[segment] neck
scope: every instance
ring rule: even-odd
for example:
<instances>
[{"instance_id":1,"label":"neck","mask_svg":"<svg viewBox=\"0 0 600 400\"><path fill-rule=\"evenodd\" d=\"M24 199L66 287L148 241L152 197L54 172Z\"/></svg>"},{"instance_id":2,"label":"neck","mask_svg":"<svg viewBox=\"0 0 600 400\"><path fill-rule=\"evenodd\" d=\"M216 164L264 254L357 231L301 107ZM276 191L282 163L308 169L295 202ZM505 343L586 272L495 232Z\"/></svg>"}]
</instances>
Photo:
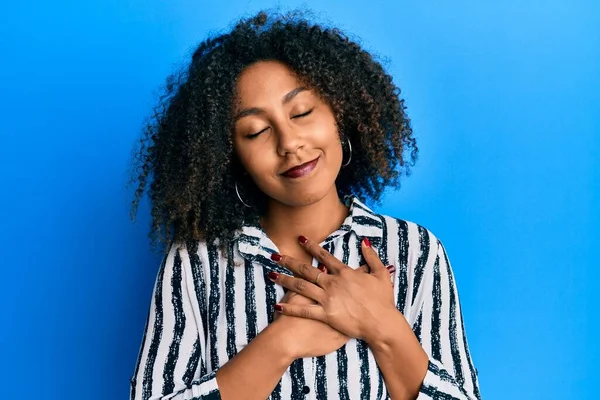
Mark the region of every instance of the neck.
<instances>
[{"instance_id":1,"label":"neck","mask_svg":"<svg viewBox=\"0 0 600 400\"><path fill-rule=\"evenodd\" d=\"M282 204L273 200L269 204L267 215L261 217L260 222L267 235L283 254L291 255L292 257L307 260L311 258L301 246L298 241L298 236L302 235L318 243L322 242L325 238L341 226L348 214L349 209L340 200L334 185L326 196L313 204L295 207Z\"/></svg>"}]
</instances>

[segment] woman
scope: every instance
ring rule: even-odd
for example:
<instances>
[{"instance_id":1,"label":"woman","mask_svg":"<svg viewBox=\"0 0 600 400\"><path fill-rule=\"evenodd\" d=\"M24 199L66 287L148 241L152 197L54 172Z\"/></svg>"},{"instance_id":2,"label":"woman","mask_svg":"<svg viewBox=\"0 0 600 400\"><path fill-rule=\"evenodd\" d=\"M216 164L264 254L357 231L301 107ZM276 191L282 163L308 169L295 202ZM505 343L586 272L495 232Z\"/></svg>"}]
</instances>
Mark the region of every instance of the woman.
<instances>
[{"instance_id":1,"label":"woman","mask_svg":"<svg viewBox=\"0 0 600 400\"><path fill-rule=\"evenodd\" d=\"M155 285L146 328L131 385L131 399L452 399L480 399L478 381L468 348L456 286L443 244L429 230L415 223L375 213L359 199L379 200L385 187L398 185L401 172L408 173L417 156L417 148L400 92L378 62L338 30L312 25L296 13L278 17L262 12L252 18L240 21L231 32L205 41L197 48L186 71L169 79L155 123L149 124L137 157L141 163L135 209L150 173L154 176L150 188L153 222L152 237L168 244Z\"/></svg>"}]
</instances>

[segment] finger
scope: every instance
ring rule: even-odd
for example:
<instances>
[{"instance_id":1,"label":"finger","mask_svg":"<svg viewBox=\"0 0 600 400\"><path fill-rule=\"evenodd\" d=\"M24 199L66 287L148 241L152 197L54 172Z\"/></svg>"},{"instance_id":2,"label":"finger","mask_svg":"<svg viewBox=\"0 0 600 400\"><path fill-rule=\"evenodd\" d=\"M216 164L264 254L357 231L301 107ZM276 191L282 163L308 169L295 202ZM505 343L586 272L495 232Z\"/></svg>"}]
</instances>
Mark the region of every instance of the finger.
<instances>
[{"instance_id":1,"label":"finger","mask_svg":"<svg viewBox=\"0 0 600 400\"><path fill-rule=\"evenodd\" d=\"M326 322L326 314L324 308L320 305L317 304L313 305L300 305L284 303L279 303L275 305L276 314L278 313L283 315L294 316L309 319L317 320L322 322Z\"/></svg>"},{"instance_id":2,"label":"finger","mask_svg":"<svg viewBox=\"0 0 600 400\"><path fill-rule=\"evenodd\" d=\"M330 274L335 273L339 273L342 269L346 268L350 268L339 260L334 256L318 244L318 243L303 236L299 236L298 239L299 242L309 254L313 255L320 263L326 266Z\"/></svg>"},{"instance_id":3,"label":"finger","mask_svg":"<svg viewBox=\"0 0 600 400\"><path fill-rule=\"evenodd\" d=\"M319 274L328 275L323 273L323 271L316 268L309 264L300 261L292 257L288 256L281 255L277 253L271 254L271 259L275 261L280 265L284 266L293 273L295 277L298 277L312 283L317 282L317 278ZM322 286L325 276L321 276L319 280L317 287ZM287 287L290 289L294 289Z\"/></svg>"},{"instance_id":4,"label":"finger","mask_svg":"<svg viewBox=\"0 0 600 400\"><path fill-rule=\"evenodd\" d=\"M370 273L370 269L367 263L356 268L355 271L361 271L365 273Z\"/></svg>"},{"instance_id":5,"label":"finger","mask_svg":"<svg viewBox=\"0 0 600 400\"><path fill-rule=\"evenodd\" d=\"M325 294L324 290L320 287L302 278L297 278L271 271L268 274L270 280L292 291L314 300L315 301L322 304ZM323 274L319 270L318 273ZM325 277L321 277L320 280Z\"/></svg>"},{"instance_id":6,"label":"finger","mask_svg":"<svg viewBox=\"0 0 600 400\"><path fill-rule=\"evenodd\" d=\"M378 254L372 246L368 238L364 237L361 244L363 255L365 259L371 270L371 274L377 277L381 278L385 277L389 277L389 273L387 272L386 267L381 261Z\"/></svg>"},{"instance_id":7,"label":"finger","mask_svg":"<svg viewBox=\"0 0 600 400\"><path fill-rule=\"evenodd\" d=\"M395 266L394 265L390 265L386 267L391 277L391 283L393 286L394 282L394 274L396 270Z\"/></svg>"},{"instance_id":8,"label":"finger","mask_svg":"<svg viewBox=\"0 0 600 400\"><path fill-rule=\"evenodd\" d=\"M285 292L284 296L282 297L280 301L283 302L287 302L293 298L294 296L299 295L295 292L291 291L286 288L284 288L284 292Z\"/></svg>"}]
</instances>

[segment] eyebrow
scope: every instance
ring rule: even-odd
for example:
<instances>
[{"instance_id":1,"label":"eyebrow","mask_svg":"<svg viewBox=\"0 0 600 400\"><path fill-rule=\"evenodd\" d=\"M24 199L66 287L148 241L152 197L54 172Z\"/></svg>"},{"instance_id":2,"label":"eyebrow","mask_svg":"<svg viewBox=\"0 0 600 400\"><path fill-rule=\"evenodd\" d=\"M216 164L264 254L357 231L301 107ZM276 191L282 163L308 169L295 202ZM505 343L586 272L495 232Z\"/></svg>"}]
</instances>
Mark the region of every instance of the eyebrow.
<instances>
[{"instance_id":1,"label":"eyebrow","mask_svg":"<svg viewBox=\"0 0 600 400\"><path fill-rule=\"evenodd\" d=\"M261 108L254 107L252 108L245 109L236 114L234 118L234 122L244 117L252 115L260 114L265 112L265 110ZM294 97L303 91L308 90L308 88L304 87L297 87L282 97L282 104L286 104L290 102Z\"/></svg>"}]
</instances>

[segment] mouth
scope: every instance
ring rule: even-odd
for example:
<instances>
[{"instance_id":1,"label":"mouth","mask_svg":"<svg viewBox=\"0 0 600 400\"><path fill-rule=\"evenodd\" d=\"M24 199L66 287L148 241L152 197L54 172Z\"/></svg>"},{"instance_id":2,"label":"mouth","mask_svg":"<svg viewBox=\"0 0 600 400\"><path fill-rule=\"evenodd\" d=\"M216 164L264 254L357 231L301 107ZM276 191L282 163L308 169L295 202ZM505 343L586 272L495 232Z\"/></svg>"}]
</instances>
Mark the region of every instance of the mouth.
<instances>
[{"instance_id":1,"label":"mouth","mask_svg":"<svg viewBox=\"0 0 600 400\"><path fill-rule=\"evenodd\" d=\"M280 175L282 175L291 178L298 178L304 176L308 174L316 167L319 157L318 157L313 160L289 169Z\"/></svg>"}]
</instances>

